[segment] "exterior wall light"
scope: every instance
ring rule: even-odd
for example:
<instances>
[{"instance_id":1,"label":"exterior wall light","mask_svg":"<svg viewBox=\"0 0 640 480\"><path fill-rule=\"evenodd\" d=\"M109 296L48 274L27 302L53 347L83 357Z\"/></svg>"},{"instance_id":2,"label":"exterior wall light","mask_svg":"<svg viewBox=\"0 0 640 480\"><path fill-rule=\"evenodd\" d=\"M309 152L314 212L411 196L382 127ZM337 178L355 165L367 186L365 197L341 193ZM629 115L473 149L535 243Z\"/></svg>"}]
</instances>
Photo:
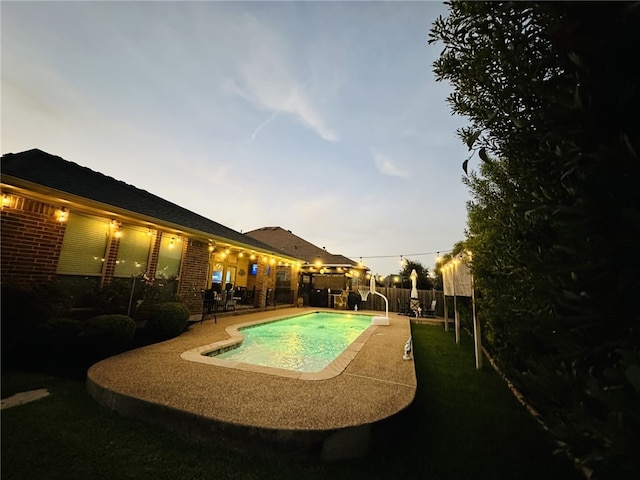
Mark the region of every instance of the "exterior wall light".
<instances>
[{"instance_id":1,"label":"exterior wall light","mask_svg":"<svg viewBox=\"0 0 640 480\"><path fill-rule=\"evenodd\" d=\"M68 217L68 213L64 207L57 211L57 220L62 223L66 221Z\"/></svg>"}]
</instances>

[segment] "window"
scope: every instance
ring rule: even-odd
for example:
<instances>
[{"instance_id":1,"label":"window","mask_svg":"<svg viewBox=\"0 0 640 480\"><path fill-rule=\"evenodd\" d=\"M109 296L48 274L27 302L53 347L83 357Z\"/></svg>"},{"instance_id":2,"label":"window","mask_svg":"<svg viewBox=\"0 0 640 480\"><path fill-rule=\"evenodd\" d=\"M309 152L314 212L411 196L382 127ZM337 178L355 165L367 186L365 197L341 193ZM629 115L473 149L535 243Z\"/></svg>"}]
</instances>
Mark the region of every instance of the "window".
<instances>
[{"instance_id":1,"label":"window","mask_svg":"<svg viewBox=\"0 0 640 480\"><path fill-rule=\"evenodd\" d=\"M107 220L89 216L81 215L70 212L66 227L57 269L57 274L80 275L100 275L102 272L109 233L109 224Z\"/></svg>"},{"instance_id":2,"label":"window","mask_svg":"<svg viewBox=\"0 0 640 480\"><path fill-rule=\"evenodd\" d=\"M132 227L122 227L121 234L114 275L116 277L124 277L137 276L146 272L150 249L152 236L150 236L147 229L144 230Z\"/></svg>"},{"instance_id":3,"label":"window","mask_svg":"<svg viewBox=\"0 0 640 480\"><path fill-rule=\"evenodd\" d=\"M290 267L282 266L278 266L276 270L276 286L289 286L291 277L290 272Z\"/></svg>"},{"instance_id":4,"label":"window","mask_svg":"<svg viewBox=\"0 0 640 480\"><path fill-rule=\"evenodd\" d=\"M236 279L236 267L227 267L225 283L226 287L226 284L230 284L235 285Z\"/></svg>"},{"instance_id":5,"label":"window","mask_svg":"<svg viewBox=\"0 0 640 480\"><path fill-rule=\"evenodd\" d=\"M212 284L222 284L224 266L220 263L215 263L213 268L212 277Z\"/></svg>"},{"instance_id":6,"label":"window","mask_svg":"<svg viewBox=\"0 0 640 480\"><path fill-rule=\"evenodd\" d=\"M156 274L156 278L167 279L179 276L182 252L182 243L174 237L167 236L163 235L161 241Z\"/></svg>"}]
</instances>

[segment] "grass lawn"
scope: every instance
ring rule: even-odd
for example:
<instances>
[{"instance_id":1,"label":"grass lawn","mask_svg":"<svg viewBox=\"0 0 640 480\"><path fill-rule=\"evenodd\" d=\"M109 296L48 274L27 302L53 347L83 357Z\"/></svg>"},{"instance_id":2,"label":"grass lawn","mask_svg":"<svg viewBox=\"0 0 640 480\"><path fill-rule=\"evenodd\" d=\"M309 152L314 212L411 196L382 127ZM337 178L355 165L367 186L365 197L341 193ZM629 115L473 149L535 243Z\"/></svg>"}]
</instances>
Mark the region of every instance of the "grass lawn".
<instances>
[{"instance_id":1,"label":"grass lawn","mask_svg":"<svg viewBox=\"0 0 640 480\"><path fill-rule=\"evenodd\" d=\"M1 475L2 479L220 479L413 479L537 479L582 479L566 460L552 456L553 444L548 436L515 400L499 376L489 366L479 371L475 370L471 339L464 335L460 346L455 345L452 332L424 325L412 325L418 385L416 400L392 427L403 434L401 441L383 442L367 458L333 463L325 463L297 460L283 456L276 458L256 458L226 449L221 445L202 447L192 445L163 430L106 410L93 401L85 391L84 383L49 376L8 371L2 373L2 398L18 392L42 387L50 389L51 395L41 400L1 411L2 452Z\"/></svg>"}]
</instances>

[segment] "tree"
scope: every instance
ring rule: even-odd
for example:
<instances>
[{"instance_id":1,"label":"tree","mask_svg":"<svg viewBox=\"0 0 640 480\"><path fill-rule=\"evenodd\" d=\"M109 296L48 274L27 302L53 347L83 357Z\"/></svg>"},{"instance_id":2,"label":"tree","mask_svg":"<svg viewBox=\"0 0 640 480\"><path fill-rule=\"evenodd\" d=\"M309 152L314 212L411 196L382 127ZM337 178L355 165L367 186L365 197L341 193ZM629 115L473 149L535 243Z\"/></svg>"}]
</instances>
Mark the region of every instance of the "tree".
<instances>
[{"instance_id":1,"label":"tree","mask_svg":"<svg viewBox=\"0 0 640 480\"><path fill-rule=\"evenodd\" d=\"M406 279L410 279L411 273L415 268L417 275L417 289L424 290L430 290L433 288L433 284L432 280L429 275L429 269L423 266L420 262L408 260L404 260L403 267L400 271L399 274ZM410 289L411 285L409 280L408 286Z\"/></svg>"},{"instance_id":2,"label":"tree","mask_svg":"<svg viewBox=\"0 0 640 480\"><path fill-rule=\"evenodd\" d=\"M489 345L506 371L543 414L555 435L566 443L569 452L601 478L622 478L638 475L640 430L640 283L636 280L640 262L634 248L640 235L640 191L636 184L640 174L640 76L635 66L640 58L640 3L514 2L451 2L448 18L439 18L431 29L429 42L443 42L444 50L433 66L437 79L450 81L454 89L448 100L454 113L468 117L470 124L458 133L482 162L478 171L469 171L469 158L462 164L473 199L468 206L468 248L473 251L475 280L482 297L478 305Z\"/></svg>"}]
</instances>

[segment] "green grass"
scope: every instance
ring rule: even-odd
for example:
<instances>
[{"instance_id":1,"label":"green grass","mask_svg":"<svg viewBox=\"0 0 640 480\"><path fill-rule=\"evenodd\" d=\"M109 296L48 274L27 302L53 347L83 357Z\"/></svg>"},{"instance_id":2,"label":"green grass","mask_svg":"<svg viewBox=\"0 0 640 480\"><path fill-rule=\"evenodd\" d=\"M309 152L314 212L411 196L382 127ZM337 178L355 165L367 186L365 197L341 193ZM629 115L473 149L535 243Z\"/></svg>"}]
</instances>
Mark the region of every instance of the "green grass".
<instances>
[{"instance_id":1,"label":"green grass","mask_svg":"<svg viewBox=\"0 0 640 480\"><path fill-rule=\"evenodd\" d=\"M17 392L38 388L49 388L53 394L39 401L2 411L2 479L209 479L389 479L393 478L456 479L581 479L568 462L552 456L553 444L548 436L515 400L497 374L488 367L478 371L474 367L471 340L465 336L460 346L455 345L452 334L436 327L417 325L412 327L419 388L415 403L394 422L377 432L381 445L364 459L330 463L296 460L283 456L275 458L256 458L226 449L221 445L206 448L192 445L163 430L106 410L93 401L86 392L83 383L42 375L11 372L2 372L2 398Z\"/></svg>"}]
</instances>

